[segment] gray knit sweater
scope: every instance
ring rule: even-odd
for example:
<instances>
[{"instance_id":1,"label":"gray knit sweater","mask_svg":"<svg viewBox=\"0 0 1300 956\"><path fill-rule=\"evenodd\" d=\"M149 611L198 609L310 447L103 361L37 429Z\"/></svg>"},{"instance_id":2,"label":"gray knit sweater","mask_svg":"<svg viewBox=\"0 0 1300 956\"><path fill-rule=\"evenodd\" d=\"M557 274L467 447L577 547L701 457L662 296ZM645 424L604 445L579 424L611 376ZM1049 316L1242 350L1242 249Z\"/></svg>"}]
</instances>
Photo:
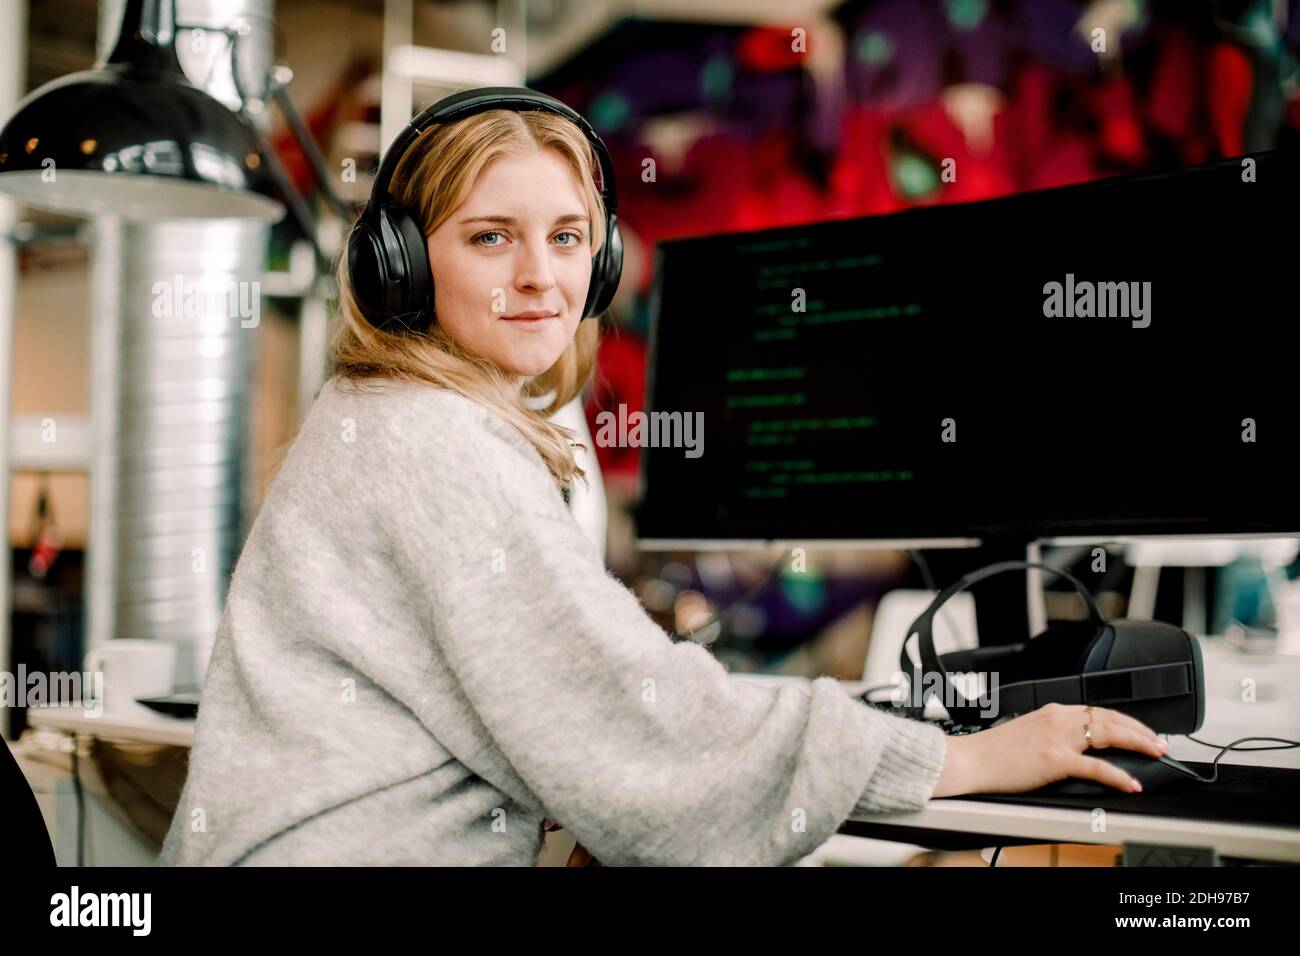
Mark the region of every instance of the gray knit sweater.
<instances>
[{"instance_id":1,"label":"gray knit sweater","mask_svg":"<svg viewBox=\"0 0 1300 956\"><path fill-rule=\"evenodd\" d=\"M533 865L541 847L543 817L552 817L606 865L786 865L815 850L854 812L921 808L930 796L942 769L946 738L936 727L866 708L828 677L779 687L732 678L703 645L672 641L614 576L571 515L538 453L511 425L486 407L459 394L407 383L343 383L336 377L325 384L266 496L235 568L204 683L188 776L160 857L161 864L368 864Z\"/></svg>"}]
</instances>

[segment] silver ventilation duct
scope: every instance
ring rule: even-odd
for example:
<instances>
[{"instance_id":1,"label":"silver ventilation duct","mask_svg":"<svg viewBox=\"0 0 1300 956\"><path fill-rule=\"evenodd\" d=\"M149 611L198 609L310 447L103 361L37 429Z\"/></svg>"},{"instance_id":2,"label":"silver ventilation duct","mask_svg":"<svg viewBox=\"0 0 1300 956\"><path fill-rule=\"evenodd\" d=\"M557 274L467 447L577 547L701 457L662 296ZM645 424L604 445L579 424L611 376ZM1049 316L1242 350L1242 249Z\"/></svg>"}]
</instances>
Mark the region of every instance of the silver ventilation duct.
<instances>
[{"instance_id":1,"label":"silver ventilation duct","mask_svg":"<svg viewBox=\"0 0 1300 956\"><path fill-rule=\"evenodd\" d=\"M166 640L178 645L177 686L200 685L221 614L225 593L251 511L250 429L255 350L260 322L260 280L265 266L268 226L236 220L178 220L148 224L105 218L96 223L91 289L92 417L91 507L87 591L88 649L118 637ZM272 0L179 0L177 52L189 78L227 106L238 107L226 37L219 32L189 33L185 25L225 26L244 20L252 29L237 41L239 69L247 92L259 90L273 58ZM101 49L116 40L124 0L102 0L99 32Z\"/></svg>"}]
</instances>

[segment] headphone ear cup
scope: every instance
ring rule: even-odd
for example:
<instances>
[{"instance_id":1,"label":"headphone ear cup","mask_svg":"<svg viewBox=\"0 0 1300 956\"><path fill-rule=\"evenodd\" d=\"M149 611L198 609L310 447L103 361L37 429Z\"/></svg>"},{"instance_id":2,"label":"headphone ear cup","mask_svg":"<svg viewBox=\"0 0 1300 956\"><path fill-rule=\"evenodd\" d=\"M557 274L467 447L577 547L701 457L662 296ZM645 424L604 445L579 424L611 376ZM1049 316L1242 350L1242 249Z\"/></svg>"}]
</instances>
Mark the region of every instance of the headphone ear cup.
<instances>
[{"instance_id":1,"label":"headphone ear cup","mask_svg":"<svg viewBox=\"0 0 1300 956\"><path fill-rule=\"evenodd\" d=\"M610 307L620 282L623 262L623 242L618 226L617 213L611 213L608 222L606 240L594 261L587 299L584 305L583 318L598 316Z\"/></svg>"},{"instance_id":2,"label":"headphone ear cup","mask_svg":"<svg viewBox=\"0 0 1300 956\"><path fill-rule=\"evenodd\" d=\"M406 210L396 207L385 207L386 220L391 232L392 261L402 263L403 278L400 284L401 291L399 304L394 310L401 318L400 324L410 331L421 331L433 322L433 282L426 239L419 225Z\"/></svg>"},{"instance_id":3,"label":"headphone ear cup","mask_svg":"<svg viewBox=\"0 0 1300 956\"><path fill-rule=\"evenodd\" d=\"M354 226L349 236L347 254L350 283L359 309L368 321L375 322L374 317L386 310L387 294L387 282L380 239L376 232L377 221L370 215L363 213Z\"/></svg>"},{"instance_id":4,"label":"headphone ear cup","mask_svg":"<svg viewBox=\"0 0 1300 956\"><path fill-rule=\"evenodd\" d=\"M366 320L380 329L400 327L417 332L432 322L433 285L426 241L418 225L406 211L393 206L382 206L377 209L368 209L353 228L348 241L349 271L355 297Z\"/></svg>"}]
</instances>

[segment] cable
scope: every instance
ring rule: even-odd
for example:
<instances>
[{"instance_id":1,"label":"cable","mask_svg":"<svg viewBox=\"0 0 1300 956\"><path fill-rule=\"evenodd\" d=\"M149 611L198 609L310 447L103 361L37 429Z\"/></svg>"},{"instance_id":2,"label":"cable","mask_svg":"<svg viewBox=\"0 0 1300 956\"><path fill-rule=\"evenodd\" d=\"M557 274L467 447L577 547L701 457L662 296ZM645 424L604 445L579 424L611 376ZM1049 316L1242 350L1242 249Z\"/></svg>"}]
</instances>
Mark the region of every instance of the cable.
<instances>
[{"instance_id":1,"label":"cable","mask_svg":"<svg viewBox=\"0 0 1300 956\"><path fill-rule=\"evenodd\" d=\"M1286 738L1270 737L1251 737L1241 738L1225 746L1213 744L1203 741L1189 735L1179 735L1204 746L1217 747L1221 750L1215 758L1212 765L1214 773L1212 777L1206 778L1198 774L1197 779L1204 783L1213 783L1217 781L1219 760L1230 750L1239 750L1245 752L1268 750L1290 749L1300 746L1300 741L1294 741ZM1247 741L1267 741L1269 740L1281 742L1283 746L1248 748L1238 748L1237 744ZM992 868L997 865L1002 847L998 846L994 852L988 867ZM1053 844L1053 857L1057 848Z\"/></svg>"},{"instance_id":2,"label":"cable","mask_svg":"<svg viewBox=\"0 0 1300 956\"><path fill-rule=\"evenodd\" d=\"M79 774L78 759L78 740L75 733L72 738L71 763L71 771L77 808L76 821L76 838L77 842L76 857L78 867L85 867L84 850L85 817L83 792Z\"/></svg>"},{"instance_id":3,"label":"cable","mask_svg":"<svg viewBox=\"0 0 1300 956\"><path fill-rule=\"evenodd\" d=\"M1285 742L1283 746L1275 746L1252 748L1235 748L1231 745L1221 745L1210 743L1188 735L1179 735L1204 746L1222 750L1231 749L1236 749L1242 752L1247 752L1289 749L1300 746L1300 742L1292 741L1286 738L1266 737L1253 737L1243 738L1239 740L1273 740Z\"/></svg>"},{"instance_id":4,"label":"cable","mask_svg":"<svg viewBox=\"0 0 1300 956\"><path fill-rule=\"evenodd\" d=\"M1213 776L1206 778L1198 774L1195 776L1197 780L1204 783L1213 783L1217 781L1219 762L1225 754L1231 750L1237 749L1247 752L1259 750L1266 750L1289 749L1300 746L1300 742L1284 738L1270 737L1245 737L1237 740L1228 745L1220 747L1220 752L1212 761ZM1242 748L1235 747L1239 743L1253 740L1270 740L1282 742L1286 746L1276 747ZM1179 735L1200 744L1212 747L1221 746L1198 740L1188 735Z\"/></svg>"}]
</instances>

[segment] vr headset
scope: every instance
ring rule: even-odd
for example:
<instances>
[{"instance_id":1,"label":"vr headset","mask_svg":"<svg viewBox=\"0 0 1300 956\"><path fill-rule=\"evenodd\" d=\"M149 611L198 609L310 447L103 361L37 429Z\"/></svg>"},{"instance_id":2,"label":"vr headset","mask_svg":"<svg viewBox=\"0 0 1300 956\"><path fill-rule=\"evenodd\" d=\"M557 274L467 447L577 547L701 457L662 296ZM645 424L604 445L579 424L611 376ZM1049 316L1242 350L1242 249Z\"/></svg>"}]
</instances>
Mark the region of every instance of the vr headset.
<instances>
[{"instance_id":1,"label":"vr headset","mask_svg":"<svg viewBox=\"0 0 1300 956\"><path fill-rule=\"evenodd\" d=\"M1096 705L1124 712L1160 733L1191 734L1199 729L1204 719L1204 680L1201 650L1196 638L1182 628L1155 620L1104 620L1090 591L1069 573L1036 562L1006 561L975 570L941 592L911 625L900 652L900 667L910 684L907 702L894 704L907 716L922 719L927 693L938 690L953 723L984 728L1003 719L1033 711L1050 702ZM1037 567L1070 581L1087 606L1088 619L1054 625L1022 644L936 653L931 625L937 612L955 595L994 574ZM972 700L958 684L963 675L985 675L985 693ZM907 645L913 634L919 638L920 667L911 660Z\"/></svg>"}]
</instances>

